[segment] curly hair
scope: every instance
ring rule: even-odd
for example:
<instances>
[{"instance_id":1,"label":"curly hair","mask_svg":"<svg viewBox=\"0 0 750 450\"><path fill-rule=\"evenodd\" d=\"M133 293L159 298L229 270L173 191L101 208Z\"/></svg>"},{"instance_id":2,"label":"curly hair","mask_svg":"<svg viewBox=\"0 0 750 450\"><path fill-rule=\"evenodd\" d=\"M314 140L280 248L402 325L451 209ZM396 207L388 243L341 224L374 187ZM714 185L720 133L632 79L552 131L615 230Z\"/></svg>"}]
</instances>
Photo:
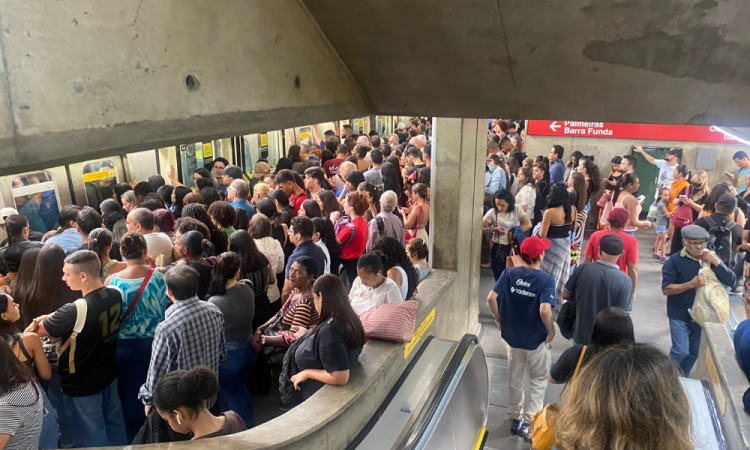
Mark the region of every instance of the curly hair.
<instances>
[{"instance_id":1,"label":"curly hair","mask_svg":"<svg viewBox=\"0 0 750 450\"><path fill-rule=\"evenodd\" d=\"M214 202L208 209L209 216L219 225L223 228L232 228L236 220L236 212L230 203L222 201L218 202Z\"/></svg>"},{"instance_id":2,"label":"curly hair","mask_svg":"<svg viewBox=\"0 0 750 450\"><path fill-rule=\"evenodd\" d=\"M210 240L218 253L224 252L228 247L228 239L226 233L216 227L211 220L206 208L204 205L196 204L191 204L186 206L185 206L182 212L182 217L193 218L204 224L209 229L210 235ZM234 213L234 209L232 207L232 213Z\"/></svg>"}]
</instances>

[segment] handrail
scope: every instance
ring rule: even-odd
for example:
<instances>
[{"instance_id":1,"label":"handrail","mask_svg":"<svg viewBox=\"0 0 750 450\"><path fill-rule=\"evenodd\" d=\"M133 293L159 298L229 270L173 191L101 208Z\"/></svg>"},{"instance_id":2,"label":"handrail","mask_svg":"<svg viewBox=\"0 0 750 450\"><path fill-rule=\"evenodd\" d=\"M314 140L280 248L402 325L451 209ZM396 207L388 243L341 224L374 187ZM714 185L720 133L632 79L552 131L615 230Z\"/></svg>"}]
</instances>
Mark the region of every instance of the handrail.
<instances>
[{"instance_id":1,"label":"handrail","mask_svg":"<svg viewBox=\"0 0 750 450\"><path fill-rule=\"evenodd\" d=\"M471 359L467 357L472 349L479 346L479 340L477 336L470 334L465 334L457 345L452 357L446 366L435 388L430 395L421 411L410 427L403 438L395 448L414 450L423 437L430 422L434 419L440 405L449 388L453 383L456 374L464 371L470 360Z\"/></svg>"}]
</instances>

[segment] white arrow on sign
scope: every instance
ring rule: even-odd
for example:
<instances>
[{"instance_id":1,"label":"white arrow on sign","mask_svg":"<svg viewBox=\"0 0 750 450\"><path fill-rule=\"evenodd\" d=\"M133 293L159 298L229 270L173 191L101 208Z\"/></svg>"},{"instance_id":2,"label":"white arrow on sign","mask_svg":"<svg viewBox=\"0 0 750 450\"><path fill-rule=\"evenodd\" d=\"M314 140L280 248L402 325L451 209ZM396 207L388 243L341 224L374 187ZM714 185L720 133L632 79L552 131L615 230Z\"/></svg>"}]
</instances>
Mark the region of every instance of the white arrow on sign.
<instances>
[{"instance_id":1,"label":"white arrow on sign","mask_svg":"<svg viewBox=\"0 0 750 450\"><path fill-rule=\"evenodd\" d=\"M551 128L553 132L557 132L560 127L561 129L561 125L558 125L556 121L554 121L551 125L550 123L550 128Z\"/></svg>"}]
</instances>

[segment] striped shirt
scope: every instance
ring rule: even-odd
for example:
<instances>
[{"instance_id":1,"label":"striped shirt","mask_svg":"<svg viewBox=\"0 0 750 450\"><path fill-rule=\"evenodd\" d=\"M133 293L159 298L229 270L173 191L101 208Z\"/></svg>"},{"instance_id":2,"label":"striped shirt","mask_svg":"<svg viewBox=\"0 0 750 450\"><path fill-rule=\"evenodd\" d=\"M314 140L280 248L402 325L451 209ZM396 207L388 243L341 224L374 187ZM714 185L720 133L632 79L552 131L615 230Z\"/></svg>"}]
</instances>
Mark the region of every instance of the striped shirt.
<instances>
[{"instance_id":1,"label":"striped shirt","mask_svg":"<svg viewBox=\"0 0 750 450\"><path fill-rule=\"evenodd\" d=\"M194 298L179 301L167 309L164 321L157 326L152 347L152 354L146 383L140 388L139 397L146 405L153 404L153 391L156 383L164 374L177 370L188 370L199 365L205 365L218 373L220 364L225 360L227 355L223 315L219 308L210 303ZM211 407L215 403L216 397L208 400L207 406Z\"/></svg>"},{"instance_id":2,"label":"striped shirt","mask_svg":"<svg viewBox=\"0 0 750 450\"><path fill-rule=\"evenodd\" d=\"M9 442L5 445L4 450L22 450L38 448L42 428L43 412L43 397L32 382L28 382L0 396L0 434L6 434L11 436Z\"/></svg>"},{"instance_id":3,"label":"striped shirt","mask_svg":"<svg viewBox=\"0 0 750 450\"><path fill-rule=\"evenodd\" d=\"M289 298L279 313L283 316L282 322L290 332L280 334L288 346L295 340L289 338L297 331L301 328L311 329L319 323L319 316L317 310L315 309L312 297L302 297L298 291L293 291Z\"/></svg>"}]
</instances>

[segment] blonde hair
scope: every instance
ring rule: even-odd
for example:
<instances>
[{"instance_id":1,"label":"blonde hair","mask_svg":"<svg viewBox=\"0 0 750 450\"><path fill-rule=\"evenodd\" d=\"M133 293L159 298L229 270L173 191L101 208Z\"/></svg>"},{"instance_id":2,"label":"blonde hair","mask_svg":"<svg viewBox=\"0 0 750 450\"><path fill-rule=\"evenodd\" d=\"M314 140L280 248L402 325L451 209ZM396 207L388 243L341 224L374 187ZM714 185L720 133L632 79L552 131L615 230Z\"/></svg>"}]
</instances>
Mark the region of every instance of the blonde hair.
<instances>
[{"instance_id":1,"label":"blonde hair","mask_svg":"<svg viewBox=\"0 0 750 450\"><path fill-rule=\"evenodd\" d=\"M357 170L357 166L353 163L348 161L343 163L342 163L339 168L339 175L340 175L342 179L346 180L346 176L349 172L353 170Z\"/></svg>"},{"instance_id":2,"label":"blonde hair","mask_svg":"<svg viewBox=\"0 0 750 450\"><path fill-rule=\"evenodd\" d=\"M679 379L680 373L675 363L666 355L652 345L631 343L608 348L592 359L571 383L560 412L556 428L555 446L560 450L684 450L693 449L690 436L691 430L691 416L689 402Z\"/></svg>"},{"instance_id":3,"label":"blonde hair","mask_svg":"<svg viewBox=\"0 0 750 450\"><path fill-rule=\"evenodd\" d=\"M700 199L706 197L710 194L710 188L708 184L708 175L706 171L701 169L695 172L694 176L697 176L700 180L702 185L700 189L694 189L691 194L691 199Z\"/></svg>"},{"instance_id":4,"label":"blonde hair","mask_svg":"<svg viewBox=\"0 0 750 450\"><path fill-rule=\"evenodd\" d=\"M262 199L268 197L271 190L270 186L264 183L259 182L254 186L253 193L259 195L259 199Z\"/></svg>"}]
</instances>

